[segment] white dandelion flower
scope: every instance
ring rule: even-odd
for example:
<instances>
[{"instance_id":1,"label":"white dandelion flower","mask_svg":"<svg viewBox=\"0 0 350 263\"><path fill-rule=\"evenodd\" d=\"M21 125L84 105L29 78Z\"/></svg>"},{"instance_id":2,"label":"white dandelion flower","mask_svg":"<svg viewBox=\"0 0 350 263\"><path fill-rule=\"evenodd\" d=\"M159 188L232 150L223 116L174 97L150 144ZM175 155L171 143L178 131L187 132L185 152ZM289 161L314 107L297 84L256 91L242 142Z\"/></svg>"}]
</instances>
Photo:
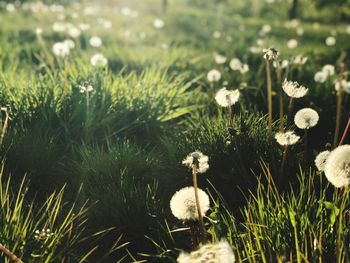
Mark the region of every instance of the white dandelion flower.
<instances>
[{"instance_id":1,"label":"white dandelion flower","mask_svg":"<svg viewBox=\"0 0 350 263\"><path fill-rule=\"evenodd\" d=\"M173 215L180 220L198 220L198 213L196 203L194 187L184 187L175 193L172 197L170 201L170 207ZM199 205L201 209L202 216L204 216L209 209L210 204L209 197L204 191L198 188L198 193Z\"/></svg>"},{"instance_id":2,"label":"white dandelion flower","mask_svg":"<svg viewBox=\"0 0 350 263\"><path fill-rule=\"evenodd\" d=\"M182 163L183 164L191 169L196 166L198 174L199 173L203 173L206 172L209 168L208 160L209 158L201 152L200 151L196 151L191 153L182 161Z\"/></svg>"},{"instance_id":3,"label":"white dandelion flower","mask_svg":"<svg viewBox=\"0 0 350 263\"><path fill-rule=\"evenodd\" d=\"M102 39L100 37L96 36L92 36L89 40L89 44L93 47L98 48L102 46Z\"/></svg>"},{"instance_id":4,"label":"white dandelion flower","mask_svg":"<svg viewBox=\"0 0 350 263\"><path fill-rule=\"evenodd\" d=\"M221 78L221 74L218 70L214 69L210 70L207 74L207 78L209 82L218 82Z\"/></svg>"},{"instance_id":5,"label":"white dandelion flower","mask_svg":"<svg viewBox=\"0 0 350 263\"><path fill-rule=\"evenodd\" d=\"M300 98L305 96L308 91L308 89L297 82L295 81L288 81L285 79L283 83L282 87L284 91L289 97L296 98Z\"/></svg>"},{"instance_id":6,"label":"white dandelion flower","mask_svg":"<svg viewBox=\"0 0 350 263\"><path fill-rule=\"evenodd\" d=\"M290 49L295 49L298 45L298 41L295 39L290 39L287 43L287 47Z\"/></svg>"},{"instance_id":7,"label":"white dandelion flower","mask_svg":"<svg viewBox=\"0 0 350 263\"><path fill-rule=\"evenodd\" d=\"M235 257L231 247L229 243L225 239L218 242L202 245L199 249L190 253L181 252L177 260L178 263L197 263L201 262L212 263L235 263Z\"/></svg>"},{"instance_id":8,"label":"white dandelion flower","mask_svg":"<svg viewBox=\"0 0 350 263\"><path fill-rule=\"evenodd\" d=\"M157 29L160 29L164 27L165 26L165 22L162 20L158 18L159 19L155 19L153 22L153 27Z\"/></svg>"},{"instance_id":9,"label":"white dandelion flower","mask_svg":"<svg viewBox=\"0 0 350 263\"><path fill-rule=\"evenodd\" d=\"M6 11L10 13L12 13L16 11L16 8L14 4L10 3L9 2L6 6Z\"/></svg>"},{"instance_id":10,"label":"white dandelion flower","mask_svg":"<svg viewBox=\"0 0 350 263\"><path fill-rule=\"evenodd\" d=\"M324 65L322 69L322 73L323 71L327 76L327 77L331 76L335 74L335 67L333 65L327 64L328 65Z\"/></svg>"},{"instance_id":11,"label":"white dandelion flower","mask_svg":"<svg viewBox=\"0 0 350 263\"><path fill-rule=\"evenodd\" d=\"M301 129L308 129L315 126L318 123L319 117L318 113L314 110L310 108L303 108L297 112L294 118L294 122L297 127Z\"/></svg>"},{"instance_id":12,"label":"white dandelion flower","mask_svg":"<svg viewBox=\"0 0 350 263\"><path fill-rule=\"evenodd\" d=\"M230 68L234 71L240 70L242 66L242 65L241 61L237 58L233 58L230 62L229 64Z\"/></svg>"},{"instance_id":13,"label":"white dandelion flower","mask_svg":"<svg viewBox=\"0 0 350 263\"><path fill-rule=\"evenodd\" d=\"M263 36L271 32L272 28L269 24L264 24L266 25L263 25L259 32L260 36Z\"/></svg>"},{"instance_id":14,"label":"white dandelion flower","mask_svg":"<svg viewBox=\"0 0 350 263\"><path fill-rule=\"evenodd\" d=\"M330 36L326 38L325 42L327 46L334 46L336 43L336 38L334 36Z\"/></svg>"},{"instance_id":15,"label":"white dandelion flower","mask_svg":"<svg viewBox=\"0 0 350 263\"><path fill-rule=\"evenodd\" d=\"M227 58L224 56L220 54L216 53L214 55L214 59L217 64L224 64L226 62Z\"/></svg>"},{"instance_id":16,"label":"white dandelion flower","mask_svg":"<svg viewBox=\"0 0 350 263\"><path fill-rule=\"evenodd\" d=\"M314 78L315 82L322 83L324 83L327 79L328 76L326 72L322 71L317 72L314 76Z\"/></svg>"},{"instance_id":17,"label":"white dandelion flower","mask_svg":"<svg viewBox=\"0 0 350 263\"><path fill-rule=\"evenodd\" d=\"M107 65L108 61L106 57L102 54L98 53L99 54L96 54L92 56L90 61L93 67L94 66L99 67L103 67Z\"/></svg>"},{"instance_id":18,"label":"white dandelion flower","mask_svg":"<svg viewBox=\"0 0 350 263\"><path fill-rule=\"evenodd\" d=\"M329 155L326 161L324 168L324 172L326 177L331 184L338 188L347 187L350 183L350 145L342 145L334 149Z\"/></svg>"},{"instance_id":19,"label":"white dandelion flower","mask_svg":"<svg viewBox=\"0 0 350 263\"><path fill-rule=\"evenodd\" d=\"M326 161L330 153L330 151L326 150L327 151L323 151L319 153L316 157L314 161L316 166L319 172L320 171L324 171Z\"/></svg>"},{"instance_id":20,"label":"white dandelion flower","mask_svg":"<svg viewBox=\"0 0 350 263\"><path fill-rule=\"evenodd\" d=\"M350 82L345 80L342 80L341 83L342 90L347 93L350 94ZM340 88L340 83L338 79L335 83L335 89L337 92Z\"/></svg>"},{"instance_id":21,"label":"white dandelion flower","mask_svg":"<svg viewBox=\"0 0 350 263\"><path fill-rule=\"evenodd\" d=\"M226 88L222 88L216 93L215 98L216 102L221 106L224 107L228 107L233 105L238 101L240 94L239 90L238 89L234 90L227 90Z\"/></svg>"},{"instance_id":22,"label":"white dandelion flower","mask_svg":"<svg viewBox=\"0 0 350 263\"><path fill-rule=\"evenodd\" d=\"M63 58L68 56L70 52L70 48L69 47L66 43L62 42L58 42L53 45L52 50L55 56L56 55L57 57L61 57Z\"/></svg>"},{"instance_id":23,"label":"white dandelion flower","mask_svg":"<svg viewBox=\"0 0 350 263\"><path fill-rule=\"evenodd\" d=\"M295 131L288 131L284 132L279 132L275 134L275 138L278 143L283 146L290 145L292 145L298 142L300 138L301 137L297 135L293 132Z\"/></svg>"},{"instance_id":24,"label":"white dandelion flower","mask_svg":"<svg viewBox=\"0 0 350 263\"><path fill-rule=\"evenodd\" d=\"M263 49L264 56L263 54L264 59L269 60L277 60L279 56L279 51L276 49L272 47L271 48L265 49Z\"/></svg>"}]
</instances>

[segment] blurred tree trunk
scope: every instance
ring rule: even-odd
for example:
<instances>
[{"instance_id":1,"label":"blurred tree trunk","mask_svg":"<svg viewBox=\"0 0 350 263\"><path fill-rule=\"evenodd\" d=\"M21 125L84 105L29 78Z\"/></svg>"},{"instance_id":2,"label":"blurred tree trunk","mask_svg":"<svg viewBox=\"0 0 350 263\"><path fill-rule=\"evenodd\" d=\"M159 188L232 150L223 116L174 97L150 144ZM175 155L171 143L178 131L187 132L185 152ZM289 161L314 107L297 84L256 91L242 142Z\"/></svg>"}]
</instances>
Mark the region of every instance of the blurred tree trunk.
<instances>
[{"instance_id":1,"label":"blurred tree trunk","mask_svg":"<svg viewBox=\"0 0 350 263\"><path fill-rule=\"evenodd\" d=\"M297 16L298 2L300 1L296 0L293 0L292 3L292 5L289 11L289 19L295 19Z\"/></svg>"},{"instance_id":2,"label":"blurred tree trunk","mask_svg":"<svg viewBox=\"0 0 350 263\"><path fill-rule=\"evenodd\" d=\"M163 13L166 13L167 12L168 4L168 0L162 0L162 7Z\"/></svg>"}]
</instances>

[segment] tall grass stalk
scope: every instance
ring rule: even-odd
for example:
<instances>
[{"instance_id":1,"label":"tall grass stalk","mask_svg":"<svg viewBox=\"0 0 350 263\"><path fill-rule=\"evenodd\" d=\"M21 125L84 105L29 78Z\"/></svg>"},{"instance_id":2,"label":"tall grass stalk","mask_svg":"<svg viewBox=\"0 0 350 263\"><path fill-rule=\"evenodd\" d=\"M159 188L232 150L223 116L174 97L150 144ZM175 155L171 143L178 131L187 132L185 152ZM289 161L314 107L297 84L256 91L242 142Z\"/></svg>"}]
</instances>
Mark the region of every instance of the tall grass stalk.
<instances>
[{"instance_id":1,"label":"tall grass stalk","mask_svg":"<svg viewBox=\"0 0 350 263\"><path fill-rule=\"evenodd\" d=\"M350 118L349 118L345 129L342 136L341 140L339 144L339 146L342 145L348 132L350 125Z\"/></svg>"},{"instance_id":2,"label":"tall grass stalk","mask_svg":"<svg viewBox=\"0 0 350 263\"><path fill-rule=\"evenodd\" d=\"M5 115L5 119L4 122L2 126L2 129L0 137L0 146L2 145L4 138L6 134L7 128L8 130L8 125L10 118L9 107L2 107L1 110L2 113L3 111Z\"/></svg>"}]
</instances>

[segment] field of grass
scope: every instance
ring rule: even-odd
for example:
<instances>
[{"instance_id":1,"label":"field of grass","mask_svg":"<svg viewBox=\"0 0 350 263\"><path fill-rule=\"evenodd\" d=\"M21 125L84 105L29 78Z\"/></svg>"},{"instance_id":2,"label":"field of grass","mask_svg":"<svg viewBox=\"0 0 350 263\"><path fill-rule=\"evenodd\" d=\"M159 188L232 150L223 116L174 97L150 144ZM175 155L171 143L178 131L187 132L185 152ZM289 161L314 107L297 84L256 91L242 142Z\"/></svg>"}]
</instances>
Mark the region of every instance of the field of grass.
<instances>
[{"instance_id":1,"label":"field of grass","mask_svg":"<svg viewBox=\"0 0 350 263\"><path fill-rule=\"evenodd\" d=\"M319 10L311 0L299 0L297 20L287 19L291 1L236 0L169 0L166 7L161 0L103 0L97 1L0 2L0 262L237 262L350 262L350 200L348 188L350 181L350 164L349 135L346 128L350 115L349 45L350 29L347 23L348 7L335 4ZM202 259L199 251L196 259L180 261L190 251L205 250L220 241L228 245L230 251L225 259ZM290 95L285 80L297 82L308 89L306 95ZM315 166L315 156L326 150L331 151L322 168ZM318 113L318 120L308 114L295 118L297 111L310 107ZM205 193L200 213L195 195L198 185ZM176 204L176 191L194 185L190 196L177 194L181 202ZM289 90L301 92L295 83L289 83ZM181 218L178 213L188 213L189 219ZM287 131L294 131L293 138L285 136ZM224 94L223 87L235 92ZM210 199L208 208L205 197Z\"/></svg>"}]
</instances>

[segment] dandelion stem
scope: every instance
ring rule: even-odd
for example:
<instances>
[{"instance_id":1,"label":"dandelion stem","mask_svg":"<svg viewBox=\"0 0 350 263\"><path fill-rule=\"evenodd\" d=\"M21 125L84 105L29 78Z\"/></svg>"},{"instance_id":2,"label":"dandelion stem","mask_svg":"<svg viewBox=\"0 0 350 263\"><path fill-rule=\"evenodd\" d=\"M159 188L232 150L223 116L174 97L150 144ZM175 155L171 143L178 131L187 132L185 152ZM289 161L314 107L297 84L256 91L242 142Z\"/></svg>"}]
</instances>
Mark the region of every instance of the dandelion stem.
<instances>
[{"instance_id":1,"label":"dandelion stem","mask_svg":"<svg viewBox=\"0 0 350 263\"><path fill-rule=\"evenodd\" d=\"M306 161L308 149L308 142L307 129L305 129L304 132L304 161Z\"/></svg>"},{"instance_id":2,"label":"dandelion stem","mask_svg":"<svg viewBox=\"0 0 350 263\"><path fill-rule=\"evenodd\" d=\"M229 128L233 128L233 125L232 121L233 123L232 117L233 113L232 115L232 109L230 105L228 106L227 106L228 122L228 124Z\"/></svg>"},{"instance_id":3,"label":"dandelion stem","mask_svg":"<svg viewBox=\"0 0 350 263\"><path fill-rule=\"evenodd\" d=\"M272 86L271 75L270 64L268 60L267 59L265 60L266 66L266 70L267 88L267 92L268 110L268 130L270 136L272 132Z\"/></svg>"},{"instance_id":4,"label":"dandelion stem","mask_svg":"<svg viewBox=\"0 0 350 263\"><path fill-rule=\"evenodd\" d=\"M281 165L280 170L280 174L282 175L284 171L285 162L286 162L288 151L288 145L285 145L283 153L283 156Z\"/></svg>"},{"instance_id":5,"label":"dandelion stem","mask_svg":"<svg viewBox=\"0 0 350 263\"><path fill-rule=\"evenodd\" d=\"M0 242L0 252L2 252L5 256L11 260L16 263L22 263L24 262L20 259L13 253L9 250L3 245Z\"/></svg>"},{"instance_id":6,"label":"dandelion stem","mask_svg":"<svg viewBox=\"0 0 350 263\"><path fill-rule=\"evenodd\" d=\"M4 123L2 127L2 131L0 137L0 145L2 145L4 139L8 126L8 122L10 118L9 115L8 109L6 107L3 111L5 112L5 119Z\"/></svg>"},{"instance_id":7,"label":"dandelion stem","mask_svg":"<svg viewBox=\"0 0 350 263\"><path fill-rule=\"evenodd\" d=\"M336 122L334 135L333 144L333 148L335 148L337 144L339 135L340 127L341 111L343 96L343 90L342 83L344 76L344 63L341 63L340 67L339 82L339 88L337 92L337 103L336 118Z\"/></svg>"},{"instance_id":8,"label":"dandelion stem","mask_svg":"<svg viewBox=\"0 0 350 263\"><path fill-rule=\"evenodd\" d=\"M349 117L348 122L342 136L341 140L339 144L339 146L343 144L344 141L346 136L349 129L350 123L350 119Z\"/></svg>"},{"instance_id":9,"label":"dandelion stem","mask_svg":"<svg viewBox=\"0 0 350 263\"><path fill-rule=\"evenodd\" d=\"M283 94L281 90L279 88L279 117L280 131L283 132L284 128L283 118L284 116L284 109ZM276 75L277 81L279 85L282 85L281 76L281 69L279 61L275 61L277 62L276 71Z\"/></svg>"},{"instance_id":10,"label":"dandelion stem","mask_svg":"<svg viewBox=\"0 0 350 263\"><path fill-rule=\"evenodd\" d=\"M197 174L197 169L196 165L193 165L192 172L193 177L193 181L195 196L197 210L200 227L201 232L203 240L206 240L206 231L204 225L203 219L200 206L198 194Z\"/></svg>"},{"instance_id":11,"label":"dandelion stem","mask_svg":"<svg viewBox=\"0 0 350 263\"><path fill-rule=\"evenodd\" d=\"M291 96L289 101L288 108L288 115L289 117L291 113L293 108L293 99Z\"/></svg>"}]
</instances>

